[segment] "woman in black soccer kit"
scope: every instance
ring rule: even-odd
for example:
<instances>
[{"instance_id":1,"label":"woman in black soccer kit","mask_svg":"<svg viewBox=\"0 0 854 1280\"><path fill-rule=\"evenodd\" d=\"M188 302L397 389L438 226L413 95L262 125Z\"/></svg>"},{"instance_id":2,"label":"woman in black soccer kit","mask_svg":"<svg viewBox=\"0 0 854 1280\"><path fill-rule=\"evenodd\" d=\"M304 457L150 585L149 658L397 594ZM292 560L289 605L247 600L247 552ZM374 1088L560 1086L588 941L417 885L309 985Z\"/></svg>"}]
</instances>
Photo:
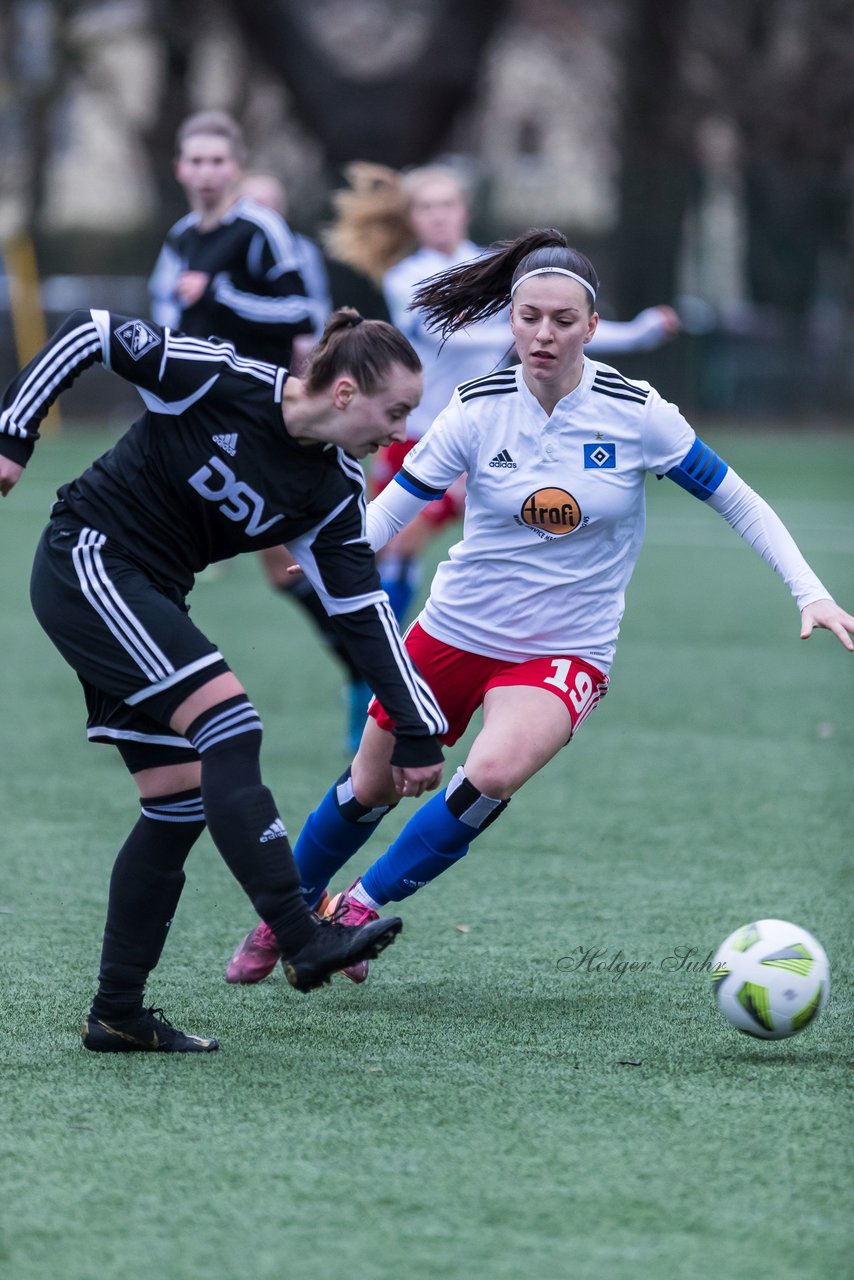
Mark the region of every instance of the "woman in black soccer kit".
<instances>
[{"instance_id":1,"label":"woman in black soccer kit","mask_svg":"<svg viewBox=\"0 0 854 1280\"><path fill-rule=\"evenodd\" d=\"M30 594L37 618L85 687L90 740L116 744L140 791L142 813L118 856L112 876L97 995L82 1032L85 1046L97 1050L210 1051L218 1042L184 1034L142 1004L145 982L157 962L184 882L183 862L205 825L227 864L281 944L287 978L298 990L310 991L347 963L379 953L399 932L399 919L356 929L320 924L304 904L285 828L259 770L262 721L220 653L190 620L185 601L196 574L212 561L283 542L297 555L367 679L393 711L398 729L394 763L402 793L435 788L441 777L443 714L403 648L365 536L364 478L357 460L405 434L405 419L420 397L422 382L417 354L394 328L344 309L333 314L302 378L290 378L285 369L239 357L230 344L185 337L144 321L92 310L75 312L10 386L0 405L0 493L7 494L21 476L50 403L84 370L99 361L138 387L147 409L111 450L60 491L35 557Z\"/></svg>"}]
</instances>

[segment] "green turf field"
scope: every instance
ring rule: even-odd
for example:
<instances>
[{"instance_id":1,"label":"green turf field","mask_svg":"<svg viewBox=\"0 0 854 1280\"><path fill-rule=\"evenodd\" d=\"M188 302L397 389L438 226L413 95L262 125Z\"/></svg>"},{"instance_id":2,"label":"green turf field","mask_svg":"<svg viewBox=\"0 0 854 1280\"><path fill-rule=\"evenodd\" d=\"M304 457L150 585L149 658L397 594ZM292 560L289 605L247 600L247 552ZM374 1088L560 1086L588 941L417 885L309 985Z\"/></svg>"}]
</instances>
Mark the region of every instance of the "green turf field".
<instances>
[{"instance_id":1,"label":"green turf field","mask_svg":"<svg viewBox=\"0 0 854 1280\"><path fill-rule=\"evenodd\" d=\"M398 1280L556 1280L835 1279L854 1276L851 1181L852 942L850 924L854 741L854 662L827 633L799 642L797 613L783 585L718 518L670 484L650 484L649 538L633 583L610 695L569 750L525 789L461 867L403 906L405 933L360 989L342 979L306 998L290 990L280 972L255 990L227 987L223 967L254 916L206 837L192 854L184 898L150 995L180 1027L222 1039L217 1056L94 1056L81 1050L77 1030L93 989L110 865L136 810L135 794L112 750L87 747L77 683L36 626L27 603L28 563L54 488L103 447L106 437L72 431L44 443L16 492L0 504L0 638L5 670L0 781L2 1016L0 1023L0 1274L12 1280L168 1277L172 1280ZM292 833L345 763L339 676L293 608L271 596L249 558L196 587L193 614L223 648L265 718L265 773ZM713 1008L707 974L663 963L685 947L699 964L734 927L764 915L798 921L826 945L835 985L821 1021L790 1042L763 1043L735 1034ZM703 433L777 507L829 589L854 606L854 436ZM633 972L571 970L580 947L647 966ZM406 804L385 825L398 830Z\"/></svg>"}]
</instances>

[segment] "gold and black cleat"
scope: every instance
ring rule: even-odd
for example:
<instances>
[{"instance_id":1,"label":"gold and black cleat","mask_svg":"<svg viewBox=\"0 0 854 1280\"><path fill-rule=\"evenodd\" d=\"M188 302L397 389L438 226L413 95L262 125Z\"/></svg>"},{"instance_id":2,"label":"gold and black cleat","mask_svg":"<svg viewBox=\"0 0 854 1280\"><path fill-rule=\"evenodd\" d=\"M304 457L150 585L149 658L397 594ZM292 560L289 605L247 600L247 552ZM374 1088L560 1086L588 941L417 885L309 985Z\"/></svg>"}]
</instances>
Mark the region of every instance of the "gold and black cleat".
<instances>
[{"instance_id":1,"label":"gold and black cleat","mask_svg":"<svg viewBox=\"0 0 854 1280\"><path fill-rule=\"evenodd\" d=\"M133 1052L202 1053L217 1051L219 1047L219 1040L190 1035L173 1026L166 1018L161 1008L149 1008L134 1018L109 1024L89 1014L84 1022L81 1035L83 1046L90 1051L110 1053Z\"/></svg>"},{"instance_id":2,"label":"gold and black cleat","mask_svg":"<svg viewBox=\"0 0 854 1280\"><path fill-rule=\"evenodd\" d=\"M404 922L398 917L382 917L356 927L336 923L327 918L321 920L313 938L294 955L281 960L288 982L299 991L306 992L319 988L329 981L333 973L343 970L360 962L375 959L401 932Z\"/></svg>"}]
</instances>

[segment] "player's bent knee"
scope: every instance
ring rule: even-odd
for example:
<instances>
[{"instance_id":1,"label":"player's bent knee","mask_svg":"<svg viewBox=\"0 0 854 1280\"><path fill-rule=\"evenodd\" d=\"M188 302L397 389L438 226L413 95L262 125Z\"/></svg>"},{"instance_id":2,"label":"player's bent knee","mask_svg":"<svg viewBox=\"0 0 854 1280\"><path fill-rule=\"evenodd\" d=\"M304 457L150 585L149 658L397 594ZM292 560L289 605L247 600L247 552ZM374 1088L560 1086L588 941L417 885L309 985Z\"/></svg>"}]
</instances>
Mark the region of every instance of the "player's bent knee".
<instances>
[{"instance_id":1,"label":"player's bent knee","mask_svg":"<svg viewBox=\"0 0 854 1280\"><path fill-rule=\"evenodd\" d=\"M170 728L183 735L191 724L204 714L225 701L245 695L244 688L233 672L227 671L215 677L194 691L177 707L170 720Z\"/></svg>"},{"instance_id":2,"label":"player's bent knee","mask_svg":"<svg viewBox=\"0 0 854 1280\"><path fill-rule=\"evenodd\" d=\"M394 736L376 724L373 719L369 718L358 750L351 764L350 771L354 793L358 801L367 808L396 804L400 797L395 790L391 762L391 755L394 748Z\"/></svg>"},{"instance_id":3,"label":"player's bent knee","mask_svg":"<svg viewBox=\"0 0 854 1280\"><path fill-rule=\"evenodd\" d=\"M151 767L134 772L133 776L141 797L146 798L174 794L196 789L200 786L201 766L197 759L186 763Z\"/></svg>"},{"instance_id":4,"label":"player's bent knee","mask_svg":"<svg viewBox=\"0 0 854 1280\"><path fill-rule=\"evenodd\" d=\"M392 799L379 799L368 803L357 793L352 776L352 769L347 769L335 785L335 802L339 812L344 819L353 823L375 823L382 819L398 802L399 798L392 790Z\"/></svg>"},{"instance_id":5,"label":"player's bent knee","mask_svg":"<svg viewBox=\"0 0 854 1280\"><path fill-rule=\"evenodd\" d=\"M499 760L480 759L473 765L467 762L465 768L465 775L470 784L483 793L498 800L508 800L518 788L518 783L510 774L506 763Z\"/></svg>"},{"instance_id":6,"label":"player's bent knee","mask_svg":"<svg viewBox=\"0 0 854 1280\"><path fill-rule=\"evenodd\" d=\"M355 765L355 760L351 770L354 798L366 811L381 807L388 809L397 804L400 798L395 789L390 767L386 777L369 774L360 774Z\"/></svg>"}]
</instances>

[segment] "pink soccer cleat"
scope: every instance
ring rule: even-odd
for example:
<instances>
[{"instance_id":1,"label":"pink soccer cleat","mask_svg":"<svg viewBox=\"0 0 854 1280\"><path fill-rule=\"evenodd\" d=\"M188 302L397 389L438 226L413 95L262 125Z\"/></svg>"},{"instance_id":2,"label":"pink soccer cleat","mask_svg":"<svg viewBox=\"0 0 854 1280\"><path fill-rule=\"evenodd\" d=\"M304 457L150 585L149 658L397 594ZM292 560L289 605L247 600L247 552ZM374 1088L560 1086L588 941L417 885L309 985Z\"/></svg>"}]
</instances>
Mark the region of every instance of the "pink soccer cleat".
<instances>
[{"instance_id":1,"label":"pink soccer cleat","mask_svg":"<svg viewBox=\"0 0 854 1280\"><path fill-rule=\"evenodd\" d=\"M230 961L226 973L226 981L233 984L253 984L262 981L271 974L282 954L272 931L266 923L260 922L240 943ZM315 915L325 916L329 903L328 895L325 890L314 909Z\"/></svg>"},{"instance_id":2,"label":"pink soccer cleat","mask_svg":"<svg viewBox=\"0 0 854 1280\"><path fill-rule=\"evenodd\" d=\"M235 984L250 984L262 981L271 974L281 956L281 951L272 930L262 921L244 937L231 958L226 973L226 981Z\"/></svg>"},{"instance_id":3,"label":"pink soccer cleat","mask_svg":"<svg viewBox=\"0 0 854 1280\"><path fill-rule=\"evenodd\" d=\"M335 923L351 926L360 926L379 919L378 912L356 900L350 896L351 891L359 881L357 880L349 889L333 896L327 903L323 915ZM355 983L363 983L368 976L369 960L362 960L340 970Z\"/></svg>"}]
</instances>

